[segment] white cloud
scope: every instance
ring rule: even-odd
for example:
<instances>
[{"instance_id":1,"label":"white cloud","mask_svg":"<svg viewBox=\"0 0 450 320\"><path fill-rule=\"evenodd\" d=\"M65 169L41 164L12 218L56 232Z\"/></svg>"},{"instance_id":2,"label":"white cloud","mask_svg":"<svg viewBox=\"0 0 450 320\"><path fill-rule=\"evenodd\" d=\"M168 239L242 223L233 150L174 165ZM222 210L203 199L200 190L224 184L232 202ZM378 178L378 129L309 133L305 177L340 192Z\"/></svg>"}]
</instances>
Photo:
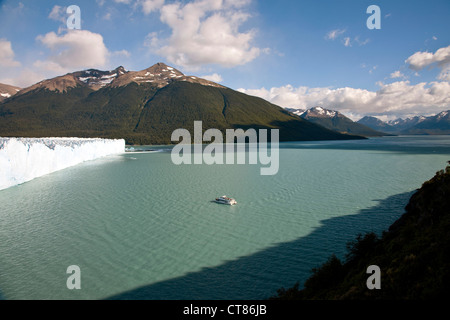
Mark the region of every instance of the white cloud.
<instances>
[{"instance_id":1,"label":"white cloud","mask_svg":"<svg viewBox=\"0 0 450 320\"><path fill-rule=\"evenodd\" d=\"M0 1L0 7L1 9L9 14L15 15L23 12L23 10L25 7L25 5L21 2L18 3L17 6L12 6L16 4L16 1L10 1L8 2L4 1Z\"/></svg>"},{"instance_id":2,"label":"white cloud","mask_svg":"<svg viewBox=\"0 0 450 320\"><path fill-rule=\"evenodd\" d=\"M62 22L66 22L67 16L66 12L66 8L58 5L55 5L50 13L48 17L49 18L53 20Z\"/></svg>"},{"instance_id":3,"label":"white cloud","mask_svg":"<svg viewBox=\"0 0 450 320\"><path fill-rule=\"evenodd\" d=\"M370 41L370 39L368 38L363 41L359 39L359 36L356 36L354 39L354 40L359 46L363 46L369 43Z\"/></svg>"},{"instance_id":4,"label":"white cloud","mask_svg":"<svg viewBox=\"0 0 450 320\"><path fill-rule=\"evenodd\" d=\"M115 3L130 5L134 10L138 9L142 9L142 12L147 15L151 13L152 12L157 11L164 5L165 1L166 0L111 0ZM96 0L96 1L99 6L103 6L106 2L106 0Z\"/></svg>"},{"instance_id":5,"label":"white cloud","mask_svg":"<svg viewBox=\"0 0 450 320\"><path fill-rule=\"evenodd\" d=\"M393 79L401 78L405 78L405 75L401 73L402 72L398 70L390 74L390 78Z\"/></svg>"},{"instance_id":6,"label":"white cloud","mask_svg":"<svg viewBox=\"0 0 450 320\"><path fill-rule=\"evenodd\" d=\"M152 49L158 48L161 44L161 42L159 38L158 37L158 33L156 32L152 32L147 35L143 45Z\"/></svg>"},{"instance_id":7,"label":"white cloud","mask_svg":"<svg viewBox=\"0 0 450 320\"><path fill-rule=\"evenodd\" d=\"M51 32L37 37L37 41L41 43L51 51L49 55L35 61L31 65L15 72L13 77L4 77L0 82L16 85L22 87L26 87L42 80L62 75L66 73L91 68L100 69L107 66L111 59L119 59L128 58L132 55L126 50L122 50L110 52L105 45L101 35L85 30L70 30L61 35Z\"/></svg>"},{"instance_id":8,"label":"white cloud","mask_svg":"<svg viewBox=\"0 0 450 320\"><path fill-rule=\"evenodd\" d=\"M152 12L159 10L163 6L165 1L163 0L144 0L139 2L142 7L142 9L145 14L149 14Z\"/></svg>"},{"instance_id":9,"label":"white cloud","mask_svg":"<svg viewBox=\"0 0 450 320\"><path fill-rule=\"evenodd\" d=\"M400 81L389 84L379 83L380 89L376 91L371 91L364 89L357 89L348 87L335 89L326 87L318 88L300 87L296 88L290 85L280 87L272 88L268 90L264 88L253 90L239 89L239 91L252 95L258 96L280 106L285 107L304 109L310 108L316 106L322 106L326 108L337 110L348 115L358 116L366 114L381 115L390 115L431 114L450 109L450 83L444 81L440 82L422 83L411 85L409 81Z\"/></svg>"},{"instance_id":10,"label":"white cloud","mask_svg":"<svg viewBox=\"0 0 450 320\"><path fill-rule=\"evenodd\" d=\"M416 52L405 61L409 66L412 70L419 71L428 67L433 67L437 66L442 70L437 79L444 80L449 80L450 58L450 46L442 48L438 49L435 53L427 52Z\"/></svg>"},{"instance_id":11,"label":"white cloud","mask_svg":"<svg viewBox=\"0 0 450 320\"><path fill-rule=\"evenodd\" d=\"M224 80L223 79L222 76L216 73L209 75L201 76L201 78L214 82L219 83Z\"/></svg>"},{"instance_id":12,"label":"white cloud","mask_svg":"<svg viewBox=\"0 0 450 320\"><path fill-rule=\"evenodd\" d=\"M23 88L27 87L44 79L45 79L44 75L32 70L28 68L24 69L19 72L14 74L14 77L8 77L2 78L0 79L0 83L8 84L11 85Z\"/></svg>"},{"instance_id":13,"label":"white cloud","mask_svg":"<svg viewBox=\"0 0 450 320\"><path fill-rule=\"evenodd\" d=\"M20 62L16 61L15 62L14 56L15 58L15 54L12 48L11 42L3 38L0 38L0 66L5 67L16 67L20 66Z\"/></svg>"},{"instance_id":14,"label":"white cloud","mask_svg":"<svg viewBox=\"0 0 450 320\"><path fill-rule=\"evenodd\" d=\"M440 74L438 75L438 79L444 81L450 81L450 65L446 65L442 70Z\"/></svg>"},{"instance_id":15,"label":"white cloud","mask_svg":"<svg viewBox=\"0 0 450 320\"><path fill-rule=\"evenodd\" d=\"M162 6L160 10L161 14L160 19L171 28L171 36L167 39L158 39L154 33L151 38L152 51L164 57L168 62L184 67L189 70L197 70L202 66L210 64L216 64L226 67L232 67L248 63L258 57L263 50L252 45L256 31L252 29L242 33L239 29L246 20L251 16L242 10L251 2L247 0L197 0L184 4L177 2Z\"/></svg>"},{"instance_id":16,"label":"white cloud","mask_svg":"<svg viewBox=\"0 0 450 320\"><path fill-rule=\"evenodd\" d=\"M132 54L128 51L124 49L125 50L123 50L112 52L113 53L111 54L116 56L129 58L131 55Z\"/></svg>"},{"instance_id":17,"label":"white cloud","mask_svg":"<svg viewBox=\"0 0 450 320\"><path fill-rule=\"evenodd\" d=\"M68 72L70 70L53 61L43 60L45 61L39 60L38 60L33 63L33 67L43 73L48 74L54 76L63 74Z\"/></svg>"},{"instance_id":18,"label":"white cloud","mask_svg":"<svg viewBox=\"0 0 450 320\"><path fill-rule=\"evenodd\" d=\"M71 30L62 35L58 35L53 32L48 33L44 36L40 35L36 39L51 50L52 54L47 61L37 61L36 63L41 67L45 67L49 70L54 71L58 69L63 70L78 70L84 68L96 68L104 66L107 62L109 53L103 41L103 37L99 34L93 33L86 30Z\"/></svg>"},{"instance_id":19,"label":"white cloud","mask_svg":"<svg viewBox=\"0 0 450 320\"><path fill-rule=\"evenodd\" d=\"M328 40L334 40L346 32L346 29L337 29L329 31L325 37Z\"/></svg>"},{"instance_id":20,"label":"white cloud","mask_svg":"<svg viewBox=\"0 0 450 320\"><path fill-rule=\"evenodd\" d=\"M436 63L439 64L446 64L450 62L450 46L438 49L434 54L429 52L417 52L408 58L405 62L409 64L411 69L416 70L420 70L428 66L430 66Z\"/></svg>"},{"instance_id":21,"label":"white cloud","mask_svg":"<svg viewBox=\"0 0 450 320\"><path fill-rule=\"evenodd\" d=\"M343 43L344 41L344 46L349 47L351 46L351 42L349 37L345 37Z\"/></svg>"},{"instance_id":22,"label":"white cloud","mask_svg":"<svg viewBox=\"0 0 450 320\"><path fill-rule=\"evenodd\" d=\"M355 36L353 39L349 36L343 38L342 42L346 47L350 47L355 43L359 45L359 46L363 46L369 43L370 39L360 40L360 36ZM334 29L336 30L332 30L326 34L325 39L328 40L335 40L348 31L345 29Z\"/></svg>"}]
</instances>

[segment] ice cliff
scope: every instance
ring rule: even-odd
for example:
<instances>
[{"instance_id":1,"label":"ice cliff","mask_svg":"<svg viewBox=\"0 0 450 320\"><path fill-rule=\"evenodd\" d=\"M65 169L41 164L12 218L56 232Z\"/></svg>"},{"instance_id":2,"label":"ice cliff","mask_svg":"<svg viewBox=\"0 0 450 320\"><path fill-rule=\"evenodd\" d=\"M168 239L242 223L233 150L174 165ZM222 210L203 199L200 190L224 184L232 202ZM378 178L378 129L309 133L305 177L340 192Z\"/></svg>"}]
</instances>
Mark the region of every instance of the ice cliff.
<instances>
[{"instance_id":1,"label":"ice cliff","mask_svg":"<svg viewBox=\"0 0 450 320\"><path fill-rule=\"evenodd\" d=\"M29 181L33 179L83 162L100 158L109 155L120 154L125 152L125 140L71 138L0 138L0 190Z\"/></svg>"}]
</instances>

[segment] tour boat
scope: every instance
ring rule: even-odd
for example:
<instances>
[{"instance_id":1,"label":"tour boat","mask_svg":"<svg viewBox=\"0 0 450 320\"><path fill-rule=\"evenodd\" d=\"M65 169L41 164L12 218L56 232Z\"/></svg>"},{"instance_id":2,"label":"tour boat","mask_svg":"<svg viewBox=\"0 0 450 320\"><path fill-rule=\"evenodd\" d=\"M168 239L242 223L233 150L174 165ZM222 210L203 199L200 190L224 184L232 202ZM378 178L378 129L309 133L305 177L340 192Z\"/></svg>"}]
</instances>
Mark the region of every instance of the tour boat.
<instances>
[{"instance_id":1,"label":"tour boat","mask_svg":"<svg viewBox=\"0 0 450 320\"><path fill-rule=\"evenodd\" d=\"M221 204L232 205L236 205L237 203L235 199L227 197L228 196L221 196L223 197L216 198L215 201L216 202Z\"/></svg>"}]
</instances>

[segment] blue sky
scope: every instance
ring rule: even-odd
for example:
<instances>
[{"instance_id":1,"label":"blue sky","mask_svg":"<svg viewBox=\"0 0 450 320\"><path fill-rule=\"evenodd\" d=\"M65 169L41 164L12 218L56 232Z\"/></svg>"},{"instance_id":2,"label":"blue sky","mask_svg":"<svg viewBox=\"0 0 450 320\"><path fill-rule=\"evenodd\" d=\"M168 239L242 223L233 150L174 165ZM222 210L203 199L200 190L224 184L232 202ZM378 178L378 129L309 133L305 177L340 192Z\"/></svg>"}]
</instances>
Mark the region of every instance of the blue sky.
<instances>
[{"instance_id":1,"label":"blue sky","mask_svg":"<svg viewBox=\"0 0 450 320\"><path fill-rule=\"evenodd\" d=\"M281 106L305 109L318 105L340 111L355 119L365 115L376 115L383 119L423 114L427 115L450 109L450 0L415 1L313 0L178 0L75 0L65 1L5 0L0 2L0 82L25 87L43 79L86 68L112 69L122 65L129 70L142 70L161 60L187 74L202 76L237 90L262 97ZM81 10L81 30L68 30L66 7L77 4ZM377 5L381 10L381 29L368 30L366 22L371 15L365 12L370 5Z\"/></svg>"}]
</instances>

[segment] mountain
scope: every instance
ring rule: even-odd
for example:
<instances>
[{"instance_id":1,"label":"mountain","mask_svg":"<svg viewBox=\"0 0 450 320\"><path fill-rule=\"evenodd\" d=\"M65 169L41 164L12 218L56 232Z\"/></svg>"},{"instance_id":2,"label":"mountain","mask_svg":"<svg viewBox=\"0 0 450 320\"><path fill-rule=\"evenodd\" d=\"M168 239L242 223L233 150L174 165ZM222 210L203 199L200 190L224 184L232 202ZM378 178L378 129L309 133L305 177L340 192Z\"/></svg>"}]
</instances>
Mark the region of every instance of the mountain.
<instances>
[{"instance_id":1,"label":"mountain","mask_svg":"<svg viewBox=\"0 0 450 320\"><path fill-rule=\"evenodd\" d=\"M402 134L415 134L436 135L443 134L445 135L450 134L450 110L448 111L444 111L435 116L425 118L421 121L409 128L402 131Z\"/></svg>"},{"instance_id":2,"label":"mountain","mask_svg":"<svg viewBox=\"0 0 450 320\"><path fill-rule=\"evenodd\" d=\"M404 119L399 118L399 119L388 121L388 124L394 127L397 131L397 132L401 132L407 130L412 127L420 123L426 119L426 117L422 116L417 116L413 117Z\"/></svg>"},{"instance_id":3,"label":"mountain","mask_svg":"<svg viewBox=\"0 0 450 320\"><path fill-rule=\"evenodd\" d=\"M298 116L301 116L306 110L301 109L289 108L285 108L285 110L287 110L289 112Z\"/></svg>"},{"instance_id":4,"label":"mountain","mask_svg":"<svg viewBox=\"0 0 450 320\"><path fill-rule=\"evenodd\" d=\"M1 84L0 82L0 102L1 102L6 99L9 98L17 93L21 88L5 84Z\"/></svg>"},{"instance_id":5,"label":"mountain","mask_svg":"<svg viewBox=\"0 0 450 320\"><path fill-rule=\"evenodd\" d=\"M110 86L117 87L125 86L131 83L143 84L150 83L158 88L162 88L173 82L186 82L215 87L220 88L225 88L224 86L195 76L187 76L178 70L162 63L157 63L151 67L141 71L133 72L128 72L119 78L115 79Z\"/></svg>"},{"instance_id":6,"label":"mountain","mask_svg":"<svg viewBox=\"0 0 450 320\"><path fill-rule=\"evenodd\" d=\"M20 93L21 96L29 92L37 91L42 89L55 92L63 93L73 88L80 87L88 87L94 91L99 89L108 85L118 77L128 72L122 67L118 67L117 69L110 71L103 71L92 69L71 73L51 79L41 81L27 88L23 89Z\"/></svg>"},{"instance_id":7,"label":"mountain","mask_svg":"<svg viewBox=\"0 0 450 320\"><path fill-rule=\"evenodd\" d=\"M399 131L392 125L372 116L366 116L356 122L358 123L366 126L377 131L379 131L389 133L395 133Z\"/></svg>"},{"instance_id":8,"label":"mountain","mask_svg":"<svg viewBox=\"0 0 450 320\"><path fill-rule=\"evenodd\" d=\"M445 301L450 297L449 286L450 288L450 235L448 231L450 227L450 165L444 170L439 171L431 180L424 183L421 188L412 195L405 209L405 213L380 237L373 233L358 236L356 240L348 244L349 251L344 262L333 255L320 267L313 269L312 275L306 281L301 291L298 284L289 289L280 289L274 299L327 300L409 300L413 301L422 300L432 301L437 299ZM377 265L381 272L381 290L369 290L366 284L370 275L365 272L370 265Z\"/></svg>"},{"instance_id":9,"label":"mountain","mask_svg":"<svg viewBox=\"0 0 450 320\"><path fill-rule=\"evenodd\" d=\"M377 131L371 128L359 123L353 121L339 112L319 107L315 107L306 111L300 115L300 117L311 122L318 124L328 129L336 131L342 133L349 134L360 135L368 137L383 136L387 135L386 133Z\"/></svg>"},{"instance_id":10,"label":"mountain","mask_svg":"<svg viewBox=\"0 0 450 320\"><path fill-rule=\"evenodd\" d=\"M128 71L121 67L111 71L85 70L46 80L24 89L0 104L0 136L25 136L29 137L56 136L98 137L109 138L124 138L128 144L170 144L172 131L179 128L185 128L192 133L195 120L203 120L203 129L216 128L223 132L227 129L247 128L262 129L280 129L280 141L314 140L361 139L361 136L345 135L327 129L293 115L283 109L260 98L249 96L210 81L193 76L187 76L175 69L162 63L158 63L149 68L141 71Z\"/></svg>"},{"instance_id":11,"label":"mountain","mask_svg":"<svg viewBox=\"0 0 450 320\"><path fill-rule=\"evenodd\" d=\"M417 116L405 119L398 119L384 122L377 118L367 116L359 120L358 123L364 124L372 129L394 134L417 135L422 135L426 134L431 135L446 134L450 134L450 119L449 121L450 110L442 112L435 116L426 117L424 116Z\"/></svg>"}]
</instances>

